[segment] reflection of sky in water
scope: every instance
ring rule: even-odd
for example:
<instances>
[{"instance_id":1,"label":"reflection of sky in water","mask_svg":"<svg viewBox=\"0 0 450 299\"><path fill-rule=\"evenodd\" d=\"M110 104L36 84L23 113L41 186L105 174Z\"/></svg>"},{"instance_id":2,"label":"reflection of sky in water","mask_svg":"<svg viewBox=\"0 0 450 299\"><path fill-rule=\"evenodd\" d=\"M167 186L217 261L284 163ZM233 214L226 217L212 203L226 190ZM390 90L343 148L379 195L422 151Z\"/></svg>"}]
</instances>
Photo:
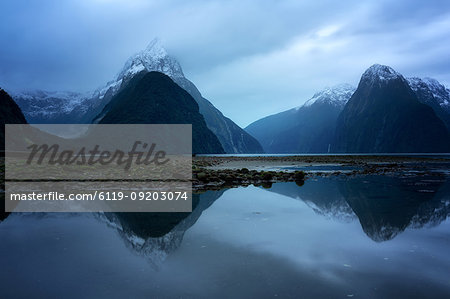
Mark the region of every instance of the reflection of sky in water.
<instances>
[{"instance_id":1,"label":"reflection of sky in water","mask_svg":"<svg viewBox=\"0 0 450 299\"><path fill-rule=\"evenodd\" d=\"M327 236L328 242L345 246L345 242L341 242L362 229L357 223L346 225L317 216L314 212L301 201L252 187L239 190L234 188L226 192L221 199L214 204L199 220L194 228L188 232L187 237L195 233L208 235L222 242L226 242L237 247L266 252L288 258L292 262L309 264L317 262L327 262L329 253L327 248L320 248L323 237ZM361 239L368 238L361 234Z\"/></svg>"},{"instance_id":2,"label":"reflection of sky in water","mask_svg":"<svg viewBox=\"0 0 450 299\"><path fill-rule=\"evenodd\" d=\"M450 259L447 254L450 247L450 225L449 221L430 229L420 230L408 229L393 240L381 243L374 242L364 234L358 221L343 223L337 220L320 217L303 202L285 196L250 187L245 189L233 189L228 191L209 209L205 212L196 224L185 236L184 243L191 242L203 246L198 240L204 239L205 245L211 240L242 250L260 252L281 258L289 263L334 282L345 283L348 276L341 274L344 269L348 272L367 274L410 276L412 278L426 277L443 281L449 288L450 282L445 280L449 273Z\"/></svg>"},{"instance_id":3,"label":"reflection of sky in water","mask_svg":"<svg viewBox=\"0 0 450 299\"><path fill-rule=\"evenodd\" d=\"M336 206L345 206L339 212L350 210L338 188L332 184L310 180L298 189L294 184L275 184L273 189L266 190L254 187L230 189L214 202L186 232L179 247L171 250L166 260L156 267L127 244L117 230L90 214L68 216L63 214L35 215L12 215L0 224L0 252L3 257L0 263L0 281L7 287L3 289L6 295L35 296L44 295L78 297L147 297L151 296L174 297L271 297L275 296L334 297L393 297L404 296L435 297L450 294L450 223L448 219L435 226L417 229L408 227L391 239L377 242L368 237L362 228L361 223L369 223L376 213L363 214L358 206L361 220L354 215L342 221L341 214L334 214ZM441 186L436 196L448 191L448 186ZM408 199L405 204L410 206L413 199ZM318 192L322 188L327 188L326 192ZM381 222L374 221L374 227ZM164 243L164 237L157 241Z\"/></svg>"}]
</instances>

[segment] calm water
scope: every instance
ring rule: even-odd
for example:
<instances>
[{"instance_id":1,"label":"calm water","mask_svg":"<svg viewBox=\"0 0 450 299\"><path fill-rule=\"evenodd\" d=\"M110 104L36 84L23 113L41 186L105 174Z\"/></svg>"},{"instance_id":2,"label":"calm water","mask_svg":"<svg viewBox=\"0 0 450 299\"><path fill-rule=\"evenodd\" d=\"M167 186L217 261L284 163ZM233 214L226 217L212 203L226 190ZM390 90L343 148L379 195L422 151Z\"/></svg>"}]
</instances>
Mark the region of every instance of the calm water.
<instances>
[{"instance_id":1,"label":"calm water","mask_svg":"<svg viewBox=\"0 0 450 299\"><path fill-rule=\"evenodd\" d=\"M385 157L406 157L425 158L429 158L450 159L450 153L293 153L289 154L200 154L197 156L222 157L273 157L306 156L334 156L338 157L341 156L362 156Z\"/></svg>"},{"instance_id":2,"label":"calm water","mask_svg":"<svg viewBox=\"0 0 450 299\"><path fill-rule=\"evenodd\" d=\"M209 192L200 195L193 213L189 214L51 214L12 214L0 224L0 279L2 298L17 297L123 297L132 298L171 297L196 298L200 297L251 298L289 297L322 298L404 298L424 297L450 298L450 181L440 177L402 178L367 176L366 177L309 179L302 187L292 183L276 183L269 189L251 187Z\"/></svg>"}]
</instances>

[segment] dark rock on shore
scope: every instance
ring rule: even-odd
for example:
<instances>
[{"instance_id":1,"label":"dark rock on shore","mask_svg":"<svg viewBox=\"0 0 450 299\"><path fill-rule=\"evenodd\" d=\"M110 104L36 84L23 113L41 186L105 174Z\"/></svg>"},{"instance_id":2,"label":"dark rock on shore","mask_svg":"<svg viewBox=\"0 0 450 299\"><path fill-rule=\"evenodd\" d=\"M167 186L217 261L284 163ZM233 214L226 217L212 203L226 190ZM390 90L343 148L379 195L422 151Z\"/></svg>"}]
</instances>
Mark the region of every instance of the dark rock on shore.
<instances>
[{"instance_id":1,"label":"dark rock on shore","mask_svg":"<svg viewBox=\"0 0 450 299\"><path fill-rule=\"evenodd\" d=\"M250 170L246 168L236 169L231 169L215 170L211 169L194 167L193 172L193 187L195 190L208 189L219 189L228 187L247 186L252 184L256 186L262 186L266 188L270 188L272 183L281 182L294 181L301 185L302 185L307 175L302 171L289 172L281 171L264 171Z\"/></svg>"}]
</instances>

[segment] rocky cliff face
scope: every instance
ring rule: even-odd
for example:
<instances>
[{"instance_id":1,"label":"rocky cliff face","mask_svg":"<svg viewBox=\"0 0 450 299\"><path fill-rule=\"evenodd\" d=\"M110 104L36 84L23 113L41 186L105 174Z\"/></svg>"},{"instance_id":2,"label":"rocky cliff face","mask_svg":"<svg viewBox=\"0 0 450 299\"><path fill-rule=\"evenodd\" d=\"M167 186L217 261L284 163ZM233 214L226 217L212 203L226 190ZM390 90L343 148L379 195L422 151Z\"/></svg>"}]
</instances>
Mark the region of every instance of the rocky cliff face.
<instances>
[{"instance_id":1,"label":"rocky cliff face","mask_svg":"<svg viewBox=\"0 0 450 299\"><path fill-rule=\"evenodd\" d=\"M357 89L344 108L337 121L335 143L336 152L357 153L377 153L446 152L450 151L450 136L442 120L438 117L430 106L420 103L417 97L403 76L387 66L373 65L362 76Z\"/></svg>"},{"instance_id":2,"label":"rocky cliff face","mask_svg":"<svg viewBox=\"0 0 450 299\"><path fill-rule=\"evenodd\" d=\"M429 78L419 78L415 77L413 78L407 78L409 85L414 92L420 102L429 106L433 109L436 114L446 125L450 131L450 90L436 80Z\"/></svg>"}]
</instances>

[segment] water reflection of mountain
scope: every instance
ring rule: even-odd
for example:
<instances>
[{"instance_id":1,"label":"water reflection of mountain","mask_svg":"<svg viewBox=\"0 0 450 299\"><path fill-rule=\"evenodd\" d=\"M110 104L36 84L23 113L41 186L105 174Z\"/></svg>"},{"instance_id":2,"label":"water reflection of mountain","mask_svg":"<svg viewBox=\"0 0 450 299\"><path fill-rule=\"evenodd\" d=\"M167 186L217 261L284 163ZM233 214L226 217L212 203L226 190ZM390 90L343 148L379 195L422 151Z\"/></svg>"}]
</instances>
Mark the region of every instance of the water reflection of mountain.
<instances>
[{"instance_id":1,"label":"water reflection of mountain","mask_svg":"<svg viewBox=\"0 0 450 299\"><path fill-rule=\"evenodd\" d=\"M152 264L156 266L162 262L172 252L181 244L185 232L198 220L202 213L206 209L225 192L225 189L218 191L210 191L200 194L193 194L193 211L190 213L92 213L92 215L100 221L108 224L109 226L118 231L119 235L124 241L126 245L134 251L146 257ZM48 217L67 217L69 213L64 214L60 213L4 213L0 213L0 223L5 219L9 217L36 217L36 219ZM75 216L81 215L86 213L70 213L70 215Z\"/></svg>"},{"instance_id":2,"label":"water reflection of mountain","mask_svg":"<svg viewBox=\"0 0 450 299\"><path fill-rule=\"evenodd\" d=\"M373 240L378 242L389 240L393 238L408 227L419 228L438 225L450 215L450 182L443 177L429 176L413 177L360 176L348 178L320 178L316 180L308 180L302 188L290 183L274 184L270 191L302 200L316 212L322 215L340 220L347 221L356 215L365 233Z\"/></svg>"},{"instance_id":3,"label":"water reflection of mountain","mask_svg":"<svg viewBox=\"0 0 450 299\"><path fill-rule=\"evenodd\" d=\"M312 179L306 181L304 185L300 187L294 183L281 183L273 184L272 188L266 190L293 198L302 200L312 209L318 214L330 218L336 219L343 222L350 222L356 218L352 210L339 190L339 182L334 179L325 179L321 178L316 181Z\"/></svg>"},{"instance_id":4,"label":"water reflection of mountain","mask_svg":"<svg viewBox=\"0 0 450 299\"><path fill-rule=\"evenodd\" d=\"M193 194L193 211L190 213L111 213L97 214L99 219L105 221L112 227L116 228L128 247L147 258L150 262L156 266L162 262L172 252L179 247L182 241L184 234L199 218L204 210L211 206L225 191L225 189L218 191L210 191L200 194Z\"/></svg>"},{"instance_id":5,"label":"water reflection of mountain","mask_svg":"<svg viewBox=\"0 0 450 299\"><path fill-rule=\"evenodd\" d=\"M378 242L392 239L408 227L415 228L438 225L450 215L450 181L443 177L429 176L409 177L369 176L326 178L310 179L301 187L294 183L275 183L268 191L277 193L303 201L317 213L324 216L346 222L358 219L365 233L373 240ZM211 206L226 190L208 192L194 195L192 213L120 213L94 214L97 219L116 230L127 246L134 251L144 256L156 266L160 263L181 244L184 234L199 218L204 210ZM2 213L2 218L8 217L8 213ZM14 216L26 217L26 215L15 214Z\"/></svg>"}]
</instances>

